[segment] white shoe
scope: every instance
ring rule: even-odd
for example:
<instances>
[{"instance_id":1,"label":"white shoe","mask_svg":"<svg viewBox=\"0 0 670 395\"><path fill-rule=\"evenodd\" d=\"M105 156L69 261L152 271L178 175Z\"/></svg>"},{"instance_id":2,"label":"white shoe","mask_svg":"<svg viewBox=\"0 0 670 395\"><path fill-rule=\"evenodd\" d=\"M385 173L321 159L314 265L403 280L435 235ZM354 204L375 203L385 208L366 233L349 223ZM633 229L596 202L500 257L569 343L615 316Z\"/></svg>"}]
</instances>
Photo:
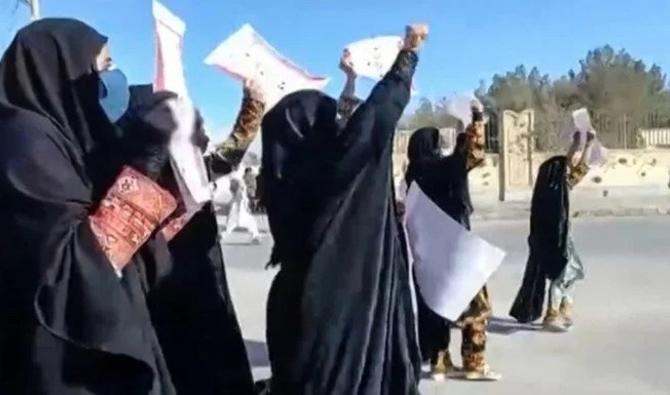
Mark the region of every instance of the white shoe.
<instances>
[{"instance_id":1,"label":"white shoe","mask_svg":"<svg viewBox=\"0 0 670 395\"><path fill-rule=\"evenodd\" d=\"M471 371L467 371L463 373L463 378L468 381L486 381L493 382L498 381L502 379L502 375L494 371L487 365L481 370Z\"/></svg>"}]
</instances>

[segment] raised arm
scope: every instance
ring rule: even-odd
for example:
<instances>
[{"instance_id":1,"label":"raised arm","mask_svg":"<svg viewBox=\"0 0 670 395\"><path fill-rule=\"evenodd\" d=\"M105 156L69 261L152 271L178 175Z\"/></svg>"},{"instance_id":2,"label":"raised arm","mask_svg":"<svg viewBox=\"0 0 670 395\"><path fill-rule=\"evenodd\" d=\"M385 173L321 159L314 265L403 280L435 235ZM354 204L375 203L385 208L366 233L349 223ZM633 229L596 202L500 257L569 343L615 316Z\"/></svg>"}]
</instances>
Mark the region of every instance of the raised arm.
<instances>
[{"instance_id":1,"label":"raised arm","mask_svg":"<svg viewBox=\"0 0 670 395\"><path fill-rule=\"evenodd\" d=\"M416 25L407 27L403 49L399 53L391 69L381 81L376 84L368 98L353 114L340 138L342 148L351 159L350 163L355 165L361 159L367 157L369 153L379 154L384 151L391 142L398 122L409 100L411 84L418 58L417 53L421 45L428 35L428 28L424 25Z\"/></svg>"},{"instance_id":2,"label":"raised arm","mask_svg":"<svg viewBox=\"0 0 670 395\"><path fill-rule=\"evenodd\" d=\"M590 152L590 148L594 138L593 134L587 132L587 141L582 151L580 159L575 162L575 157L581 143L579 133L574 133L573 142L568 151L566 158L568 171L567 178L567 184L570 189L574 188L587 174L590 169L588 165L588 157Z\"/></svg>"},{"instance_id":3,"label":"raised arm","mask_svg":"<svg viewBox=\"0 0 670 395\"><path fill-rule=\"evenodd\" d=\"M265 102L262 90L259 85L254 82L248 81L245 86L241 109L239 113L232 132L226 140L216 146L214 152L207 157L206 159L212 178L215 179L228 174L241 162L246 152L258 133L265 109Z\"/></svg>"},{"instance_id":4,"label":"raised arm","mask_svg":"<svg viewBox=\"0 0 670 395\"><path fill-rule=\"evenodd\" d=\"M346 77L346 80L344 88L338 100L338 105L337 109L341 122L345 124L358 107L362 104L362 100L356 96L356 82L357 76L353 66L349 52L346 49L340 62L340 68L344 73Z\"/></svg>"},{"instance_id":5,"label":"raised arm","mask_svg":"<svg viewBox=\"0 0 670 395\"><path fill-rule=\"evenodd\" d=\"M485 125L483 113L483 106L477 100L473 100L471 105L472 113L472 123L466 127L464 138L464 146L466 161L466 168L469 171L483 164L485 157Z\"/></svg>"}]
</instances>

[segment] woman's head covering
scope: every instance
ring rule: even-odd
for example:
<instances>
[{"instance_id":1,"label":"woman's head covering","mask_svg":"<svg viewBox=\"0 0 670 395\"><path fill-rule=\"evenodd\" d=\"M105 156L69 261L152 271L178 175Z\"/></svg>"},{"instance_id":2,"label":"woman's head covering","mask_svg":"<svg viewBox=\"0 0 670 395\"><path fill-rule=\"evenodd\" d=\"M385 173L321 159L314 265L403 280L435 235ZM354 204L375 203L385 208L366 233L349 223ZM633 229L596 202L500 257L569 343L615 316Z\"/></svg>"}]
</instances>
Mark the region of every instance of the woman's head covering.
<instances>
[{"instance_id":1,"label":"woman's head covering","mask_svg":"<svg viewBox=\"0 0 670 395\"><path fill-rule=\"evenodd\" d=\"M333 142L337 132L336 114L337 102L332 98L319 91L307 90L296 92L285 97L266 114L262 123L262 169L263 191L262 202L268 209L269 221L275 242L271 263L276 264L290 256L294 256L299 251L304 251L309 223L309 206L318 199L310 199L323 181L323 168L319 162L320 153L325 154L329 142Z\"/></svg>"},{"instance_id":2,"label":"woman's head covering","mask_svg":"<svg viewBox=\"0 0 670 395\"><path fill-rule=\"evenodd\" d=\"M412 135L409 141L407 154L409 162L405 178L407 188L416 179L418 178L421 167L427 162L440 158L440 140L439 129L432 127L426 127L416 130Z\"/></svg>"},{"instance_id":3,"label":"woman's head covering","mask_svg":"<svg viewBox=\"0 0 670 395\"><path fill-rule=\"evenodd\" d=\"M90 153L98 142L113 134L113 127L99 104L100 81L95 66L96 57L107 42L107 38L83 22L71 19L44 19L33 23L19 31L0 63L0 107L11 107L29 111L47 118L53 123L65 139L84 155Z\"/></svg>"},{"instance_id":4,"label":"woman's head covering","mask_svg":"<svg viewBox=\"0 0 670 395\"><path fill-rule=\"evenodd\" d=\"M313 90L297 91L285 97L270 110L265 116L262 123L263 153L262 157L263 169L270 177L279 180L291 176L305 169L292 169L290 165L305 153L308 146L313 150L316 142L333 136L333 129L336 125L336 114L337 104L335 100L321 92Z\"/></svg>"},{"instance_id":5,"label":"woman's head covering","mask_svg":"<svg viewBox=\"0 0 670 395\"><path fill-rule=\"evenodd\" d=\"M439 129L432 127L424 127L426 128L421 128L415 131L410 138L408 148L408 158L410 162L430 158L434 158L439 152Z\"/></svg>"}]
</instances>

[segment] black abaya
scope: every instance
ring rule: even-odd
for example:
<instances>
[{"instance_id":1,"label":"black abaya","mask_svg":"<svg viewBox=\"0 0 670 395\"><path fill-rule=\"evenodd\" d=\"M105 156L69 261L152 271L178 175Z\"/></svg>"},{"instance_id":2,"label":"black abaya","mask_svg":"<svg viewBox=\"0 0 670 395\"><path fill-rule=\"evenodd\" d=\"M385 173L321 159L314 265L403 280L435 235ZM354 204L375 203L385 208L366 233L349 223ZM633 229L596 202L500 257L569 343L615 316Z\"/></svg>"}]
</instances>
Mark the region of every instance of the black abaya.
<instances>
[{"instance_id":1,"label":"black abaya","mask_svg":"<svg viewBox=\"0 0 670 395\"><path fill-rule=\"evenodd\" d=\"M115 130L98 104L98 79L92 61L106 40L87 25L72 20L46 20L35 23L19 32L0 65L0 220L4 225L0 229L0 394L92 395L105 394L155 395L176 394L250 394L251 377L242 341L227 292L219 248L214 248L216 230L209 207L204 217L195 217L174 241L174 264L163 235L158 231L133 257L119 279L92 230L87 217L95 211L111 170L120 165L99 160L113 157Z\"/></svg>"},{"instance_id":2,"label":"black abaya","mask_svg":"<svg viewBox=\"0 0 670 395\"><path fill-rule=\"evenodd\" d=\"M402 51L392 70L373 90L369 98L354 114L343 131L338 132L335 126L336 101L315 92L299 92L284 99L266 117L263 124L263 152L264 198L275 243L273 262L282 266L273 283L268 303L267 335L273 373L273 392L285 395L314 395L341 394L362 395L387 394L418 395L420 361L416 338L407 265L400 240L394 205L391 157L393 136L397 122L409 98L410 83L416 61L416 54Z\"/></svg>"},{"instance_id":3,"label":"black abaya","mask_svg":"<svg viewBox=\"0 0 670 395\"><path fill-rule=\"evenodd\" d=\"M0 328L0 394L174 394L151 324L138 268L143 261L137 256L126 269L122 281L118 278L92 231L86 217L96 204L93 198L96 173L89 156L101 147L113 133L113 127L98 104L98 79L93 67L95 57L107 40L91 28L78 21L45 19L20 30L0 64L0 217Z\"/></svg>"},{"instance_id":4,"label":"black abaya","mask_svg":"<svg viewBox=\"0 0 670 395\"><path fill-rule=\"evenodd\" d=\"M533 193L531 208L529 246L529 256L521 287L516 297L510 312L511 316L523 323L533 322L541 317L546 290L546 279L556 279L564 270L568 261L569 191L566 178L567 170L567 161L565 156L556 156L547 160L540 166Z\"/></svg>"},{"instance_id":5,"label":"black abaya","mask_svg":"<svg viewBox=\"0 0 670 395\"><path fill-rule=\"evenodd\" d=\"M228 286L216 217L212 204L207 204L193 216L168 244L172 265L170 270L160 274L159 279L152 287L148 299L153 322L175 387L179 394L213 395L218 394L253 395L253 380L246 350ZM154 95L152 85L131 86L131 107L120 123L125 127L131 129L132 119L142 107L151 103Z\"/></svg>"}]
</instances>

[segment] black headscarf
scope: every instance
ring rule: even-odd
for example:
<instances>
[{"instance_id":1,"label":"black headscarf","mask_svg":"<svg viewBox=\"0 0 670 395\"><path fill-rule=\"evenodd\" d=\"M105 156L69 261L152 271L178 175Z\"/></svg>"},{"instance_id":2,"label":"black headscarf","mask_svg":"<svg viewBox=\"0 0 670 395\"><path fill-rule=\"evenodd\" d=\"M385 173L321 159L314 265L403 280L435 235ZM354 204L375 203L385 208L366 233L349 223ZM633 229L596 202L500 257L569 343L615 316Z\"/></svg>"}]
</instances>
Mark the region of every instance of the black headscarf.
<instances>
[{"instance_id":1,"label":"black headscarf","mask_svg":"<svg viewBox=\"0 0 670 395\"><path fill-rule=\"evenodd\" d=\"M556 156L547 160L540 166L536 180L531 204L530 233L528 240L529 248L529 256L521 288L518 293L511 310L510 315L521 322L532 322L541 317L546 287L546 279L555 279L562 273L568 263L567 243L569 223L569 190L566 179L567 161L565 156Z\"/></svg>"},{"instance_id":2,"label":"black headscarf","mask_svg":"<svg viewBox=\"0 0 670 395\"><path fill-rule=\"evenodd\" d=\"M440 152L440 137L438 128L429 127L419 129L412 134L409 140L407 155L409 163L405 176L405 181L408 188L420 174L422 168L430 162L434 162L441 157Z\"/></svg>"},{"instance_id":3,"label":"black headscarf","mask_svg":"<svg viewBox=\"0 0 670 395\"><path fill-rule=\"evenodd\" d=\"M452 154L448 156L442 156L439 152L439 132L432 128L423 128L418 130L412 135L408 149L408 157L410 157L410 165L406 173L406 181L408 189L412 181L415 181L429 198L455 220L469 229L471 224L469 218L473 210L469 190L467 162L463 148L465 141L465 134L461 133L457 138L457 143Z\"/></svg>"},{"instance_id":4,"label":"black headscarf","mask_svg":"<svg viewBox=\"0 0 670 395\"><path fill-rule=\"evenodd\" d=\"M268 302L267 336L273 375L273 391L281 395L296 394L416 394L420 370L407 268L400 241L394 206L391 157L393 136L397 122L408 100L414 55L405 53L403 73L395 69L376 86L368 99L351 118L344 129L338 130L335 117L336 101L315 91L298 92L284 98L266 116L263 122L263 196L275 244L273 261L281 263L281 270L273 282Z\"/></svg>"},{"instance_id":5,"label":"black headscarf","mask_svg":"<svg viewBox=\"0 0 670 395\"><path fill-rule=\"evenodd\" d=\"M299 261L310 253L310 226L313 222L319 195L327 187L323 184L326 169L324 157L318 157L313 154L318 148L323 149L326 139L334 142L336 105L335 100L318 91L300 91L289 95L267 113L263 120L262 129L272 131L262 134L263 145L262 160L263 194L262 203L268 209L269 223L274 239L274 244L271 264L288 263Z\"/></svg>"},{"instance_id":6,"label":"black headscarf","mask_svg":"<svg viewBox=\"0 0 670 395\"><path fill-rule=\"evenodd\" d=\"M108 39L83 22L67 19L44 19L21 30L5 53L0 68L0 104L4 107L15 107L30 111L49 119L66 140L84 156L90 153L96 147L96 142L107 139L113 127L99 105L99 79L95 69L95 58Z\"/></svg>"}]
</instances>

